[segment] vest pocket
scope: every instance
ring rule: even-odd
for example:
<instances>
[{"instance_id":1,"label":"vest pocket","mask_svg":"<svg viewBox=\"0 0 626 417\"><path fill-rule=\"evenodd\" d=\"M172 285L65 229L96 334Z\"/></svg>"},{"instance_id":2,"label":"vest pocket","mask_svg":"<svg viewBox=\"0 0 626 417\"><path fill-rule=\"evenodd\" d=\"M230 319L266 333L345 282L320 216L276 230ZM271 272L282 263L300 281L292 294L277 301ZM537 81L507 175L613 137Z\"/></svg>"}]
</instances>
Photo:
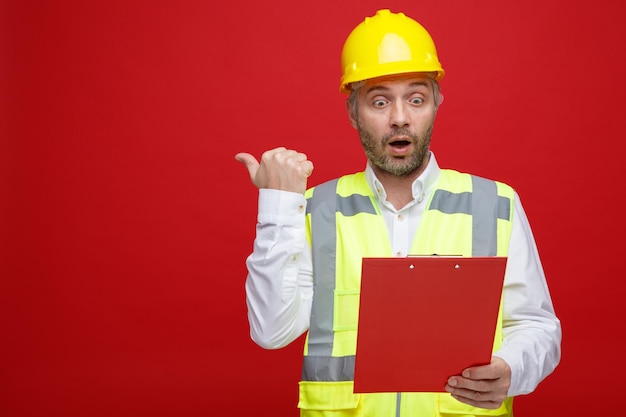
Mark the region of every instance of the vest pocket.
<instances>
[{"instance_id":1,"label":"vest pocket","mask_svg":"<svg viewBox=\"0 0 626 417\"><path fill-rule=\"evenodd\" d=\"M318 381L301 381L299 384L299 399L298 408L303 409L302 416L320 417L324 416L343 417L358 417L360 414L360 405L361 395L353 393L353 381L324 382ZM303 410L307 410L306 414Z\"/></svg>"},{"instance_id":2,"label":"vest pocket","mask_svg":"<svg viewBox=\"0 0 626 417\"><path fill-rule=\"evenodd\" d=\"M512 398L508 398L498 409L486 409L474 407L460 402L451 397L449 394L441 394L439 397L439 413L441 417L463 417L486 416L512 416Z\"/></svg>"},{"instance_id":3,"label":"vest pocket","mask_svg":"<svg viewBox=\"0 0 626 417\"><path fill-rule=\"evenodd\" d=\"M334 290L334 308L333 331L353 331L357 330L360 295L360 290Z\"/></svg>"}]
</instances>

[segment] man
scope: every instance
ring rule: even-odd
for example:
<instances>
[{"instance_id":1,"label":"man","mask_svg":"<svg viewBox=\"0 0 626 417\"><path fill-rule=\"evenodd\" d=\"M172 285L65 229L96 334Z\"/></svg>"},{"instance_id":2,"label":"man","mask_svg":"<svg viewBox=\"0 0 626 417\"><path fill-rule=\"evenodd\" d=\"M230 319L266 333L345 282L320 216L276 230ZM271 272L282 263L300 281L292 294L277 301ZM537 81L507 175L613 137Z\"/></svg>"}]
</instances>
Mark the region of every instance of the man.
<instances>
[{"instance_id":1,"label":"man","mask_svg":"<svg viewBox=\"0 0 626 417\"><path fill-rule=\"evenodd\" d=\"M307 190L307 179L314 167L303 153L281 147L264 152L260 164L251 154L239 153L235 158L247 166L253 184L259 188L259 213L254 249L247 261L248 273L246 289L251 336L260 346L271 349L285 346L307 330L299 406L302 416L377 416L512 415L512 396L529 393L556 367L560 359L561 327L555 313L528 220L516 192L505 184L440 168L429 146L435 116L442 99L438 85L444 74L430 35L420 24L400 13L381 10L354 29L343 46L341 91L349 94L347 106L350 122L358 131L368 162L364 172L348 175ZM508 257L501 310L491 364L460 369L458 375L451 376L441 393L353 393L354 363L361 261L363 257L426 255L434 253ZM459 211L457 202L469 197L469 205Z\"/></svg>"}]
</instances>

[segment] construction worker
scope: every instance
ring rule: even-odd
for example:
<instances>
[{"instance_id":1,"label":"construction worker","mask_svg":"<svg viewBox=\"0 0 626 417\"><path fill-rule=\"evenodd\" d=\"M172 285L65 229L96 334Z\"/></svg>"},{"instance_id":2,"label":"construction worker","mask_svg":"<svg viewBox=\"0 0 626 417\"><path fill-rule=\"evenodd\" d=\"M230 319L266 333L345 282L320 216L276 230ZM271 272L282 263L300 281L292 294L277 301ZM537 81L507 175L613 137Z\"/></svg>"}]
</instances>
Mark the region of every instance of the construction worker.
<instances>
[{"instance_id":1,"label":"construction worker","mask_svg":"<svg viewBox=\"0 0 626 417\"><path fill-rule=\"evenodd\" d=\"M556 315L531 230L517 192L507 184L439 167L429 143L437 110L442 101L439 82L445 75L431 36L419 23L401 13L381 10L355 27L343 45L341 91L347 94L347 108L350 122L358 132L367 160L366 169L307 189L307 180L314 166L304 153L281 147L264 152L259 162L252 154L240 153L234 157L246 166L253 184L259 188L258 220L253 252L247 259L246 293L251 336L258 345L270 349L283 347L307 331L298 406L302 416L483 416L513 416L512 397L532 392L542 380L554 370L560 359L561 325ZM508 256L501 306L491 364L459 369L437 393L353 393L361 259L365 258L436 254L472 256ZM406 331L421 332L419 326ZM467 300L467 308L472 309L472 300Z\"/></svg>"}]
</instances>

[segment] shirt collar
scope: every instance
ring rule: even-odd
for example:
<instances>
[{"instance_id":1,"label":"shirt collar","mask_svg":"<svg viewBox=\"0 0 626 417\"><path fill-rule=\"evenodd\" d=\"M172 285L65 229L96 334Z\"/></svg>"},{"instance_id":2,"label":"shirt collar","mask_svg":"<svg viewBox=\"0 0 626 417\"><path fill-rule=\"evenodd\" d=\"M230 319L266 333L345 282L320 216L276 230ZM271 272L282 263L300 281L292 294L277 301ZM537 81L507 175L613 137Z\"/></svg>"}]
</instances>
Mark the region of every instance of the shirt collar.
<instances>
[{"instance_id":1,"label":"shirt collar","mask_svg":"<svg viewBox=\"0 0 626 417\"><path fill-rule=\"evenodd\" d=\"M412 192L413 200L410 204L420 203L433 189L439 178L441 170L436 160L434 153L431 150L429 161L426 168L412 184ZM386 193L382 184L376 176L371 166L369 161L368 161L365 169L366 181L377 199L381 203L386 202Z\"/></svg>"}]
</instances>

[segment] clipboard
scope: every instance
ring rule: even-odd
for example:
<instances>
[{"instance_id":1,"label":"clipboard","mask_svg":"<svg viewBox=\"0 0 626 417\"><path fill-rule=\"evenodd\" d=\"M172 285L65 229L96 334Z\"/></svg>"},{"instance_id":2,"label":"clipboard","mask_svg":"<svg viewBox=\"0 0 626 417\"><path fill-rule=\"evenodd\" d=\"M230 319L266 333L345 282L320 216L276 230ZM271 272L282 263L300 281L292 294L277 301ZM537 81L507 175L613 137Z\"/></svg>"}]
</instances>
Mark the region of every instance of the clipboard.
<instances>
[{"instance_id":1,"label":"clipboard","mask_svg":"<svg viewBox=\"0 0 626 417\"><path fill-rule=\"evenodd\" d=\"M354 393L387 392L445 392L445 384L450 376L458 375L467 367L490 363L502 291L507 257L420 256L403 258L363 258L354 381Z\"/></svg>"}]
</instances>

